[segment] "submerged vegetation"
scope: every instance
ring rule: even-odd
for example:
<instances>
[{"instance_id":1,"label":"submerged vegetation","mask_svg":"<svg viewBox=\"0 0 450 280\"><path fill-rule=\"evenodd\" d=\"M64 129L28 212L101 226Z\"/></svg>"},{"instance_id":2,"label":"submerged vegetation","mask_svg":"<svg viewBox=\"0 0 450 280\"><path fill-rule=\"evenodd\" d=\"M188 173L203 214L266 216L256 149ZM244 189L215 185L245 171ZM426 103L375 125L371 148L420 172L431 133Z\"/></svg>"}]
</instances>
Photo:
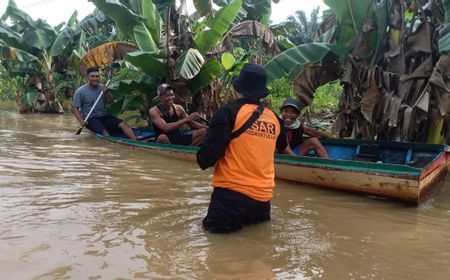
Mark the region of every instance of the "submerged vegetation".
<instances>
[{"instance_id":1,"label":"submerged vegetation","mask_svg":"<svg viewBox=\"0 0 450 280\"><path fill-rule=\"evenodd\" d=\"M7 83L11 90L2 92L2 98L16 98L21 111L61 112L64 106L59 100L70 100L73 90L83 82L82 73L86 67L95 66L102 68L105 79L112 79L110 87L117 100L109 109L115 114L125 113L136 120L148 119L148 108L156 102L155 89L160 82L172 84L180 103L209 117L224 103L234 98L229 82L247 62L262 63L268 72L272 93L268 101L276 112L285 98L295 96L308 107L307 112L335 111L337 119L332 130L341 137L369 138L402 141L448 142L450 130L450 90L447 85L449 64L447 54L450 47L448 20L450 0L350 0L324 1L330 7L320 15L319 9L314 10L309 18L301 11L297 11L283 23L270 25L270 16L274 0L193 0L196 12L189 15L185 1L135 0L92 0L98 10L79 22L76 13L66 23L52 28L41 20L34 21L10 0L0 25L0 52L2 87Z\"/></svg>"}]
</instances>

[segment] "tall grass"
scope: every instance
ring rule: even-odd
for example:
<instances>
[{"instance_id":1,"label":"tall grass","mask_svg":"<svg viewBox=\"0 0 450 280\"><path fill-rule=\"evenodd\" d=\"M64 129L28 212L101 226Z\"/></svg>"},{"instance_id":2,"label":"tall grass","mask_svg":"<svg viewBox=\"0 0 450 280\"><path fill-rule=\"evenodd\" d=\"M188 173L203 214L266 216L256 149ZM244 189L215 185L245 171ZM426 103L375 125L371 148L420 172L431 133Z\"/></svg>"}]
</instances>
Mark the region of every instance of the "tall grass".
<instances>
[{"instance_id":1,"label":"tall grass","mask_svg":"<svg viewBox=\"0 0 450 280\"><path fill-rule=\"evenodd\" d=\"M342 87L339 83L339 81L333 81L317 88L315 92L314 97L312 104L307 108L313 113L319 113L323 111L333 111L337 109L339 103L339 99L342 91ZM284 79L279 79L270 83L268 86L272 93L267 97L270 101L272 109L277 113L280 112L280 108L284 100L288 98L295 98L294 88L292 84Z\"/></svg>"},{"instance_id":2,"label":"tall grass","mask_svg":"<svg viewBox=\"0 0 450 280\"><path fill-rule=\"evenodd\" d=\"M313 113L318 113L326 110L333 111L338 107L340 97L343 89L338 80L325 84L317 88L315 92L313 101L311 105L311 109Z\"/></svg>"}]
</instances>

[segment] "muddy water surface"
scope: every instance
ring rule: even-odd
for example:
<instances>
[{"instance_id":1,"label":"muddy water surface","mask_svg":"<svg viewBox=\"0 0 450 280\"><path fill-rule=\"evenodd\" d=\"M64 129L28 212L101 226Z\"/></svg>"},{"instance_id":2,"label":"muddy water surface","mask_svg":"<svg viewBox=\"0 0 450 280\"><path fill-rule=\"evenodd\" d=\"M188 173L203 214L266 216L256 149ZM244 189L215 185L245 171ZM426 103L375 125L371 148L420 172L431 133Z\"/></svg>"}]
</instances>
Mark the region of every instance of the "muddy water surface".
<instances>
[{"instance_id":1,"label":"muddy water surface","mask_svg":"<svg viewBox=\"0 0 450 280\"><path fill-rule=\"evenodd\" d=\"M248 227L237 233L226 235L211 235L202 230L201 221L206 212L211 192L209 181L212 173L199 170L196 164L168 159L100 141L84 132L79 136L74 136L78 126L71 116L39 115L20 115L10 106L2 105L0 113L0 274L2 279L450 279L450 181L446 184L436 198L418 208L414 208L378 199L325 190L278 181L273 206L272 221L260 225Z\"/></svg>"}]
</instances>

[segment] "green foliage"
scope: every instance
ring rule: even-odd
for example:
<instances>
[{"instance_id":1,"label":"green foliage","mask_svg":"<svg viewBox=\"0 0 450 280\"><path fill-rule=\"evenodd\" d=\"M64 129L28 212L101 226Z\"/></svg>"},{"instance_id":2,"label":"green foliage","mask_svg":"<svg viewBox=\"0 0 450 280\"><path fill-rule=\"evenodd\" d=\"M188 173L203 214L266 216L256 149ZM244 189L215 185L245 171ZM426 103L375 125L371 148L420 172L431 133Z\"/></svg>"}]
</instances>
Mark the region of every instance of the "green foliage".
<instances>
[{"instance_id":1,"label":"green foliage","mask_svg":"<svg viewBox=\"0 0 450 280\"><path fill-rule=\"evenodd\" d=\"M439 47L439 51L444 54L447 54L450 50L450 23L449 25L450 17L450 0L442 0L443 6L445 10L446 14L447 24L441 29L439 33L440 37L438 45Z\"/></svg>"},{"instance_id":2,"label":"green foliage","mask_svg":"<svg viewBox=\"0 0 450 280\"><path fill-rule=\"evenodd\" d=\"M66 110L70 111L72 103L72 97L75 90L79 85L73 75L65 73L65 74L54 73L53 75L55 86L57 98L59 101L64 110Z\"/></svg>"},{"instance_id":3,"label":"green foliage","mask_svg":"<svg viewBox=\"0 0 450 280\"><path fill-rule=\"evenodd\" d=\"M194 78L200 71L205 61L201 53L196 49L191 48L186 51L184 51L178 59L175 69L175 78L181 77L187 80Z\"/></svg>"},{"instance_id":4,"label":"green foliage","mask_svg":"<svg viewBox=\"0 0 450 280\"><path fill-rule=\"evenodd\" d=\"M109 112L114 115L118 115L127 112L127 116L132 119L137 123L144 119L149 119L148 111L151 106L154 105L154 100L156 96L156 88L160 81L157 77L151 77L132 69L122 68L114 77L113 82L108 86L116 101L109 107Z\"/></svg>"},{"instance_id":5,"label":"green foliage","mask_svg":"<svg viewBox=\"0 0 450 280\"><path fill-rule=\"evenodd\" d=\"M222 69L220 64L217 60L213 59L211 59L206 62L202 67L199 73L193 79L189 81L188 86L193 94L201 90L201 88L205 87L211 83L212 81L216 80L218 76Z\"/></svg>"},{"instance_id":6,"label":"green foliage","mask_svg":"<svg viewBox=\"0 0 450 280\"><path fill-rule=\"evenodd\" d=\"M319 113L323 111L335 111L338 107L339 101L342 91L342 87L338 81L333 81L322 86L316 89L313 101L310 107L307 108L314 113ZM294 88L292 84L287 79L283 78L272 81L269 83L268 87L271 93L268 97L271 101L271 106L273 111L278 114L280 112L280 108L285 99L290 98L295 98Z\"/></svg>"},{"instance_id":7,"label":"green foliage","mask_svg":"<svg viewBox=\"0 0 450 280\"><path fill-rule=\"evenodd\" d=\"M281 79L277 79L273 81L268 84L268 87L271 93L268 97L271 101L272 110L276 113L278 114L280 112L280 108L284 100L288 98L292 98L295 94L294 93L294 88L292 84L287 79L283 78Z\"/></svg>"},{"instance_id":8,"label":"green foliage","mask_svg":"<svg viewBox=\"0 0 450 280\"><path fill-rule=\"evenodd\" d=\"M227 31L230 25L236 17L240 9L242 4L242 0L234 0L233 2L226 6L221 9L214 17L211 14L206 21L209 28L195 35L194 40L198 50L203 54L210 50L211 48L219 42L222 37Z\"/></svg>"},{"instance_id":9,"label":"green foliage","mask_svg":"<svg viewBox=\"0 0 450 280\"><path fill-rule=\"evenodd\" d=\"M20 99L20 103L27 106L33 106L36 102L39 96L39 92L34 88L29 88L29 91L28 91L21 95Z\"/></svg>"},{"instance_id":10,"label":"green foliage","mask_svg":"<svg viewBox=\"0 0 450 280\"><path fill-rule=\"evenodd\" d=\"M339 25L340 31L338 41L338 45L344 46L354 37L358 35L362 28L366 17L372 1L350 0L325 0L324 3L331 8L334 13L336 14Z\"/></svg>"},{"instance_id":11,"label":"green foliage","mask_svg":"<svg viewBox=\"0 0 450 280\"><path fill-rule=\"evenodd\" d=\"M133 39L133 27L141 22L141 17L128 7L124 4L119 1L105 0L93 0L93 2L97 8L114 21L119 30L123 33L126 38Z\"/></svg>"},{"instance_id":12,"label":"green foliage","mask_svg":"<svg viewBox=\"0 0 450 280\"><path fill-rule=\"evenodd\" d=\"M211 10L212 8L212 4L210 0L194 0L193 3L200 17L207 15Z\"/></svg>"},{"instance_id":13,"label":"green foliage","mask_svg":"<svg viewBox=\"0 0 450 280\"><path fill-rule=\"evenodd\" d=\"M161 34L161 18L155 5L152 0L142 0L141 3L141 9L140 9L143 17L143 21L145 25L148 29L152 36L153 41L157 44L160 42Z\"/></svg>"},{"instance_id":14,"label":"green foliage","mask_svg":"<svg viewBox=\"0 0 450 280\"><path fill-rule=\"evenodd\" d=\"M152 39L150 31L147 28L144 23L139 23L134 26L133 32L134 30L134 37L135 41L139 47L140 50L150 52L159 52L158 46L156 44Z\"/></svg>"},{"instance_id":15,"label":"green foliage","mask_svg":"<svg viewBox=\"0 0 450 280\"><path fill-rule=\"evenodd\" d=\"M234 63L229 69L226 69L226 65L221 64L222 70L218 77L221 83L226 86L222 89L222 96L224 96L226 100L230 95L231 92L232 94L231 80L233 77L239 74L244 64L247 63L249 58L252 53L250 50L246 50L241 48L235 48L232 55L235 58Z\"/></svg>"},{"instance_id":16,"label":"green foliage","mask_svg":"<svg viewBox=\"0 0 450 280\"><path fill-rule=\"evenodd\" d=\"M317 113L322 111L327 110L333 111L338 108L339 100L343 89L339 81L334 81L329 83L328 83L317 88L315 92L313 101L311 107L312 112Z\"/></svg>"},{"instance_id":17,"label":"green foliage","mask_svg":"<svg viewBox=\"0 0 450 280\"><path fill-rule=\"evenodd\" d=\"M269 81L284 77L289 77L292 81L301 73L306 65L321 61L328 55L335 55L338 57L342 55L346 50L340 48L333 44L315 43L308 43L288 50L278 55L268 62L264 67L267 72Z\"/></svg>"},{"instance_id":18,"label":"green foliage","mask_svg":"<svg viewBox=\"0 0 450 280\"><path fill-rule=\"evenodd\" d=\"M93 48L106 41L109 41L114 39L113 25L111 20L101 13L97 12L98 13L93 13L87 16L79 23L75 23L71 25L68 24L61 32L59 32L49 52L53 56L64 56L69 57L74 50L76 50L81 54L86 53L81 51L87 48ZM73 20L72 17L69 22Z\"/></svg>"},{"instance_id":19,"label":"green foliage","mask_svg":"<svg viewBox=\"0 0 450 280\"><path fill-rule=\"evenodd\" d=\"M244 0L242 5L243 9L247 12L247 17L243 20L254 20L258 21L267 26L269 22L270 17L272 13L272 5L271 0Z\"/></svg>"},{"instance_id":20,"label":"green foliage","mask_svg":"<svg viewBox=\"0 0 450 280\"><path fill-rule=\"evenodd\" d=\"M160 35L160 27L161 21L157 10L154 4L150 1L141 2L133 1L101 0L92 0L98 9L114 21L118 29L127 39L131 39L138 44L142 51L147 51L158 52L157 43L159 43Z\"/></svg>"},{"instance_id":21,"label":"green foliage","mask_svg":"<svg viewBox=\"0 0 450 280\"><path fill-rule=\"evenodd\" d=\"M44 104L35 107L38 109L47 112L54 112L63 113L62 109L54 94L55 86L52 76L53 57L49 52L57 37L56 31L44 21L40 20L35 21L28 15L24 12L18 9L14 1L10 0L7 8L0 22L0 60L4 62L8 61L8 66L7 70L13 75L18 73L26 77L31 74L37 75L41 77L43 82ZM23 82L22 88L23 95L16 97L19 103L33 110L32 103L37 101L37 88L33 90L28 89Z\"/></svg>"},{"instance_id":22,"label":"green foliage","mask_svg":"<svg viewBox=\"0 0 450 280\"><path fill-rule=\"evenodd\" d=\"M21 92L22 88L23 80L21 77L11 77L1 63L0 65L0 100L15 100L17 95Z\"/></svg>"},{"instance_id":23,"label":"green foliage","mask_svg":"<svg viewBox=\"0 0 450 280\"><path fill-rule=\"evenodd\" d=\"M228 70L235 64L236 60L232 54L226 52L222 54L221 59L222 64L226 70Z\"/></svg>"},{"instance_id":24,"label":"green foliage","mask_svg":"<svg viewBox=\"0 0 450 280\"><path fill-rule=\"evenodd\" d=\"M304 11L296 11L294 16L290 16L285 23L275 26L278 28L283 27L287 32L281 35L285 35L290 42L297 46L302 44L309 43L313 42L313 36L319 25L318 15L321 8L318 7L312 11L309 20Z\"/></svg>"},{"instance_id":25,"label":"green foliage","mask_svg":"<svg viewBox=\"0 0 450 280\"><path fill-rule=\"evenodd\" d=\"M137 52L128 53L126 56L127 60L135 66L141 68L144 73L151 76L157 76L162 77L167 74L167 66L165 61L162 56L154 52L150 52L136 51Z\"/></svg>"},{"instance_id":26,"label":"green foliage","mask_svg":"<svg viewBox=\"0 0 450 280\"><path fill-rule=\"evenodd\" d=\"M140 74L137 70L123 67L125 68L122 68L116 73L114 75L112 78L111 84L113 82L125 80L136 80L140 78Z\"/></svg>"}]
</instances>

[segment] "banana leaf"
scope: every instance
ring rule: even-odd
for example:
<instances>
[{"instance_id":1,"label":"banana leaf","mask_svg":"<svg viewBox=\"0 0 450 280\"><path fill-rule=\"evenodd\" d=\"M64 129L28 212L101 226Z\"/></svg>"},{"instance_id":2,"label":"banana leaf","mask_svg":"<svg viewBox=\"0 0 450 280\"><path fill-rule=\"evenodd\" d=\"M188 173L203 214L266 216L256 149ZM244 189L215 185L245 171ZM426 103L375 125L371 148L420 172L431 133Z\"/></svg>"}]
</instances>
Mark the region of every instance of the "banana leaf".
<instances>
[{"instance_id":1,"label":"banana leaf","mask_svg":"<svg viewBox=\"0 0 450 280\"><path fill-rule=\"evenodd\" d=\"M221 62L225 69L227 70L231 69L234 65L236 61L235 57L230 53L226 52L222 54L221 58Z\"/></svg>"},{"instance_id":2,"label":"banana leaf","mask_svg":"<svg viewBox=\"0 0 450 280\"><path fill-rule=\"evenodd\" d=\"M146 80L138 79L140 80L132 80L126 79L128 80L124 80L116 81L110 84L108 88L112 93L115 96L127 95L131 92L136 91L145 92L146 94L153 93L152 96L156 96L156 91L157 83L152 81L153 82L150 82Z\"/></svg>"},{"instance_id":3,"label":"banana leaf","mask_svg":"<svg viewBox=\"0 0 450 280\"><path fill-rule=\"evenodd\" d=\"M227 31L230 25L236 17L240 9L242 4L242 0L236 0L231 3L223 8L217 13L215 17L210 16L207 20L209 29L201 32L194 37L194 41L198 50L203 54L210 50L214 46L220 41L222 37Z\"/></svg>"},{"instance_id":4,"label":"banana leaf","mask_svg":"<svg viewBox=\"0 0 450 280\"><path fill-rule=\"evenodd\" d=\"M11 18L14 22L18 22L27 24L32 27L33 22L34 22L30 16L24 12L17 8L17 6L14 1L10 0L9 0L8 5L3 15L2 16L2 20L5 21L9 18Z\"/></svg>"},{"instance_id":5,"label":"banana leaf","mask_svg":"<svg viewBox=\"0 0 450 280\"><path fill-rule=\"evenodd\" d=\"M315 43L308 43L288 50L276 56L264 66L267 72L269 82L280 78L287 77L292 81L299 75L306 65L313 63L319 62L329 54L333 54L340 58L342 56L348 51L333 44Z\"/></svg>"},{"instance_id":6,"label":"banana leaf","mask_svg":"<svg viewBox=\"0 0 450 280\"><path fill-rule=\"evenodd\" d=\"M205 61L203 57L200 52L196 49L190 49L182 53L180 57L177 60L175 71L175 77L177 80L180 76L187 80L191 79L196 76L199 72Z\"/></svg>"},{"instance_id":7,"label":"banana leaf","mask_svg":"<svg viewBox=\"0 0 450 280\"><path fill-rule=\"evenodd\" d=\"M193 94L199 91L204 87L208 85L217 78L217 77L222 69L222 67L220 63L215 59L211 59L206 62L203 66L198 74L193 79L189 80L188 85L188 86L190 90Z\"/></svg>"},{"instance_id":8,"label":"banana leaf","mask_svg":"<svg viewBox=\"0 0 450 280\"><path fill-rule=\"evenodd\" d=\"M2 16L2 20L5 21L9 18L12 22L21 26L21 28L31 30L39 30L43 32L53 40L56 35L55 31L49 24L44 21L40 19L34 21L28 14L23 11L19 9L13 0L9 0L7 8Z\"/></svg>"},{"instance_id":9,"label":"banana leaf","mask_svg":"<svg viewBox=\"0 0 450 280\"><path fill-rule=\"evenodd\" d=\"M137 23L139 24L135 25L133 30L134 32L134 36L135 40L141 51L154 52L158 52L159 50L152 38L151 34L147 28L144 23Z\"/></svg>"},{"instance_id":10,"label":"banana leaf","mask_svg":"<svg viewBox=\"0 0 450 280\"><path fill-rule=\"evenodd\" d=\"M160 16L156 6L155 5L152 1L153 0L142 0L141 3L142 6L141 11L141 15L142 13L144 23L151 35L156 45L158 45L160 41L161 37L161 24L162 24Z\"/></svg>"},{"instance_id":11,"label":"banana leaf","mask_svg":"<svg viewBox=\"0 0 450 280\"><path fill-rule=\"evenodd\" d=\"M120 31L128 38L132 39L134 36L133 27L142 21L143 17L137 14L123 4L118 0L91 0L99 10L113 20L117 26Z\"/></svg>"},{"instance_id":12,"label":"banana leaf","mask_svg":"<svg viewBox=\"0 0 450 280\"><path fill-rule=\"evenodd\" d=\"M200 17L205 16L209 13L210 13L212 9L212 5L211 0L193 0L193 3L196 10L199 16Z\"/></svg>"},{"instance_id":13,"label":"banana leaf","mask_svg":"<svg viewBox=\"0 0 450 280\"><path fill-rule=\"evenodd\" d=\"M6 46L0 45L0 62L1 60L12 61L17 61L29 63L30 62L37 61L38 59L37 57L27 52L14 48Z\"/></svg>"},{"instance_id":14,"label":"banana leaf","mask_svg":"<svg viewBox=\"0 0 450 280\"><path fill-rule=\"evenodd\" d=\"M23 34L23 42L29 46L29 48L34 48L38 49L42 51L45 51L51 47L53 43L54 38L50 37L45 31L39 29L35 30L31 30Z\"/></svg>"},{"instance_id":15,"label":"banana leaf","mask_svg":"<svg viewBox=\"0 0 450 280\"><path fill-rule=\"evenodd\" d=\"M439 35L440 36L438 44L439 48L439 52L443 54L447 54L450 50L450 22L449 24L450 16L450 0L442 0L443 6L444 6L447 24L440 30Z\"/></svg>"},{"instance_id":16,"label":"banana leaf","mask_svg":"<svg viewBox=\"0 0 450 280\"><path fill-rule=\"evenodd\" d=\"M263 44L267 50L273 50L275 45L274 36L272 32L268 27L257 21L248 20L240 23L232 28L225 37L222 44L225 50L230 50L232 49L231 45L234 38L246 37L251 38L256 38L260 40Z\"/></svg>"},{"instance_id":17,"label":"banana leaf","mask_svg":"<svg viewBox=\"0 0 450 280\"><path fill-rule=\"evenodd\" d=\"M101 14L99 15L95 15L89 16L83 19L79 24L75 24L69 25L60 32L54 41L49 53L53 56L63 55L65 49L72 43L76 44L78 39L85 30L95 30L101 25L106 23L107 21L106 17Z\"/></svg>"},{"instance_id":18,"label":"banana leaf","mask_svg":"<svg viewBox=\"0 0 450 280\"><path fill-rule=\"evenodd\" d=\"M84 73L87 68L92 67L97 67L102 68L111 63L117 60L123 59L127 53L135 51L137 48L133 45L129 43L123 42L110 42L99 46L95 48L90 51L81 59L79 67L81 73Z\"/></svg>"},{"instance_id":19,"label":"banana leaf","mask_svg":"<svg viewBox=\"0 0 450 280\"><path fill-rule=\"evenodd\" d=\"M358 35L362 29L372 1L352 0L324 0L324 2L336 15L339 26L338 46L345 47L351 39ZM375 1L378 2L384 2L388 0L383 0L381 1Z\"/></svg>"},{"instance_id":20,"label":"banana leaf","mask_svg":"<svg viewBox=\"0 0 450 280\"><path fill-rule=\"evenodd\" d=\"M23 48L23 40L20 34L14 31L8 27L4 25L0 25L0 41L2 41L7 45L11 47L18 48Z\"/></svg>"},{"instance_id":21,"label":"banana leaf","mask_svg":"<svg viewBox=\"0 0 450 280\"><path fill-rule=\"evenodd\" d=\"M296 47L295 46L295 44L291 42L288 38L282 35L280 35L276 37L277 42L278 40L279 45L281 45L284 49L288 49Z\"/></svg>"},{"instance_id":22,"label":"banana leaf","mask_svg":"<svg viewBox=\"0 0 450 280\"><path fill-rule=\"evenodd\" d=\"M258 21L267 26L269 23L270 17L272 13L272 0L245 0L247 1L243 1L243 7L247 13L247 15L246 19L249 20L254 20Z\"/></svg>"},{"instance_id":23,"label":"banana leaf","mask_svg":"<svg viewBox=\"0 0 450 280\"><path fill-rule=\"evenodd\" d=\"M135 66L139 68L146 74L152 76L157 76L162 77L167 75L167 66L165 62L165 58L158 53L150 52L137 51L133 52L127 54L126 57L127 61L131 62Z\"/></svg>"},{"instance_id":24,"label":"banana leaf","mask_svg":"<svg viewBox=\"0 0 450 280\"><path fill-rule=\"evenodd\" d=\"M78 17L78 11L74 11L70 17L66 25L68 27L70 27L76 25L78 21L77 19Z\"/></svg>"},{"instance_id":25,"label":"banana leaf","mask_svg":"<svg viewBox=\"0 0 450 280\"><path fill-rule=\"evenodd\" d=\"M35 104L39 96L39 92L37 90L35 91L29 91L23 94L20 98L20 103L29 106L31 106Z\"/></svg>"}]
</instances>

